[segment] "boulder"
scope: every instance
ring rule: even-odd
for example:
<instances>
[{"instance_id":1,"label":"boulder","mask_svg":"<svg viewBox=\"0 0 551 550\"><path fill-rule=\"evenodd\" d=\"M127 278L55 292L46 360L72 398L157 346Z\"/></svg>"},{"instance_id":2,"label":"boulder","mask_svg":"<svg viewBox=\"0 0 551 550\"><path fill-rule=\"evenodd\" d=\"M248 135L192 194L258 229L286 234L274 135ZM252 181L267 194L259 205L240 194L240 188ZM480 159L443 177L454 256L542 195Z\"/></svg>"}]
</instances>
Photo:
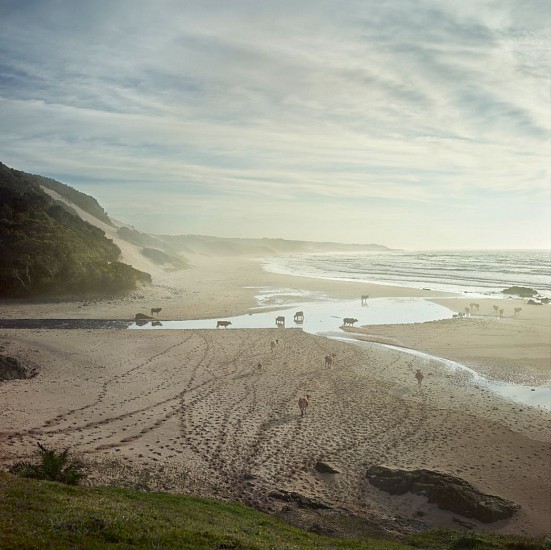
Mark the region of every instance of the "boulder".
<instances>
[{"instance_id":1,"label":"boulder","mask_svg":"<svg viewBox=\"0 0 551 550\"><path fill-rule=\"evenodd\" d=\"M517 504L499 497L485 494L478 491L463 479L444 473L423 469L410 471L386 468L381 466L372 466L367 472L366 476L372 485L393 495L399 495L409 492L426 496L429 503L437 503L440 509L447 510L487 523L509 518L521 507Z\"/></svg>"},{"instance_id":2,"label":"boulder","mask_svg":"<svg viewBox=\"0 0 551 550\"><path fill-rule=\"evenodd\" d=\"M332 509L331 505L320 500L304 496L298 493L284 490L276 490L269 493L268 497L275 499L293 503L296 504L299 508L322 509Z\"/></svg>"},{"instance_id":3,"label":"boulder","mask_svg":"<svg viewBox=\"0 0 551 550\"><path fill-rule=\"evenodd\" d=\"M135 315L135 319L136 321L143 320L151 320L154 318L152 317L142 313L138 313Z\"/></svg>"},{"instance_id":4,"label":"boulder","mask_svg":"<svg viewBox=\"0 0 551 550\"><path fill-rule=\"evenodd\" d=\"M538 291L527 287L513 286L503 290L502 293L506 294L515 295L525 298L529 298L538 295Z\"/></svg>"},{"instance_id":5,"label":"boulder","mask_svg":"<svg viewBox=\"0 0 551 550\"><path fill-rule=\"evenodd\" d=\"M36 364L26 361L7 356L0 356L0 380L27 379L31 378L37 375L40 369Z\"/></svg>"},{"instance_id":6,"label":"boulder","mask_svg":"<svg viewBox=\"0 0 551 550\"><path fill-rule=\"evenodd\" d=\"M321 461L318 461L315 465L314 467L316 471L320 473L339 474L340 472L331 465Z\"/></svg>"}]
</instances>

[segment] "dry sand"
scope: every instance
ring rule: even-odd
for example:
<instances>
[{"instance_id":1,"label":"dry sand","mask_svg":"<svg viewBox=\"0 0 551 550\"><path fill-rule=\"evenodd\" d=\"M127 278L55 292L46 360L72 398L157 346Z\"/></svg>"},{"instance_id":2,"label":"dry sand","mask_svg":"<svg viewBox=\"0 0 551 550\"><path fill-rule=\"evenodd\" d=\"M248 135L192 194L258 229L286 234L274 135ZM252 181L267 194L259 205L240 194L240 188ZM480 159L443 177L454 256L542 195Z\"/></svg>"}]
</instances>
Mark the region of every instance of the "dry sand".
<instances>
[{"instance_id":1,"label":"dry sand","mask_svg":"<svg viewBox=\"0 0 551 550\"><path fill-rule=\"evenodd\" d=\"M453 513L443 513L418 496L392 497L370 486L364 475L372 463L410 469L425 467L458 475L482 491L506 498L522 505L515 518L486 525L467 520L481 529L531 535L551 534L551 482L550 413L540 409L517 405L469 384L466 373L454 371L370 342L361 347L289 329L262 329L125 331L121 330L0 330L0 343L5 354L31 359L43 367L35 379L0 383L0 461L6 465L30 453L38 441L57 447L71 447L102 466L94 475L93 482L111 482L239 500L272 511L279 505L266 497L274 489L292 490L368 516L404 517L420 520L431 526L456 526ZM241 259L214 260L196 256L193 269L173 274L156 273L156 286L127 298L35 304L26 302L2 303L1 318L100 318L129 319L154 307L162 307L161 319L215 318L245 313L255 304L258 287L302 289L344 299L367 294L374 296L428 296L460 311L466 301L444 294L393 287L300 278L262 272L257 262ZM411 325L368 327L362 336L395 343L463 362L492 378L550 383L550 307L524 306L511 299L502 320L493 316L490 302L481 302L480 312L469 318ZM332 464L340 474L318 474L313 467L320 460ZM297 400L305 393L312 395L307 415L301 419ZM415 368L422 368L426 375L421 389L414 378ZM334 366L324 367L324 356L336 353ZM513 305L524 308L518 318L512 316ZM281 342L273 353L269 344L276 337Z\"/></svg>"}]
</instances>

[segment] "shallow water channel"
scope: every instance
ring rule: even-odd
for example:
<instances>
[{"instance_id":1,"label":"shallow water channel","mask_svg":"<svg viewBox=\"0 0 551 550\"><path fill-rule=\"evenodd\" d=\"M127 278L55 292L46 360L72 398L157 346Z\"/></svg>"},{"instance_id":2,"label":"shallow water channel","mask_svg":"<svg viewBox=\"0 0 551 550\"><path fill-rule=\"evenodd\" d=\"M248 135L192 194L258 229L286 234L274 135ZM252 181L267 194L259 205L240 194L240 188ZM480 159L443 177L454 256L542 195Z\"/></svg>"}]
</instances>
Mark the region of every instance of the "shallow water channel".
<instances>
[{"instance_id":1,"label":"shallow water channel","mask_svg":"<svg viewBox=\"0 0 551 550\"><path fill-rule=\"evenodd\" d=\"M218 320L230 321L231 326L216 330L229 330L237 328L276 328L276 317L285 317L285 328L297 327L309 333L337 339L361 346L384 346L399 352L426 358L452 370L461 369L469 373L471 383L482 386L506 399L528 406L551 410L551 388L546 386L529 386L488 380L472 369L459 363L411 349L360 341L352 335L341 330L344 318L356 319L355 325L407 324L434 321L451 318L453 311L423 298L381 298L369 299L367 305L362 305L360 300L333 300L326 298L307 302L285 303L281 296L294 296L281 290L270 293L266 292L257 297L258 303L264 304L251 310L248 314L224 318L172 321L146 320L137 322L133 321L88 319L24 319L0 320L0 328L27 329L115 329L150 330L216 329ZM294 322L294 314L301 310L304 314L303 322ZM305 295L294 295L295 298L304 299Z\"/></svg>"}]
</instances>

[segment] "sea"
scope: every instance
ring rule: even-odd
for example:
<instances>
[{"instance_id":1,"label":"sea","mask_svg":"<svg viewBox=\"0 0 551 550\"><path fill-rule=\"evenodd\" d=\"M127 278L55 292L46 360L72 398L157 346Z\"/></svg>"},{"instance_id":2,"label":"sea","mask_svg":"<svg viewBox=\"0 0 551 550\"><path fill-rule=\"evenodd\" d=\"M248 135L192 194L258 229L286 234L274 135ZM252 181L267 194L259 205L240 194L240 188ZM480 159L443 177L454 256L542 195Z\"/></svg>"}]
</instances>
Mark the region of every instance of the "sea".
<instances>
[{"instance_id":1,"label":"sea","mask_svg":"<svg viewBox=\"0 0 551 550\"><path fill-rule=\"evenodd\" d=\"M528 287L538 291L541 296L551 297L551 250L468 250L414 251L390 250L355 253L326 253L296 254L266 258L262 261L264 269L270 272L325 279L363 282L457 293L471 293L499 297L504 289L514 286Z\"/></svg>"}]
</instances>

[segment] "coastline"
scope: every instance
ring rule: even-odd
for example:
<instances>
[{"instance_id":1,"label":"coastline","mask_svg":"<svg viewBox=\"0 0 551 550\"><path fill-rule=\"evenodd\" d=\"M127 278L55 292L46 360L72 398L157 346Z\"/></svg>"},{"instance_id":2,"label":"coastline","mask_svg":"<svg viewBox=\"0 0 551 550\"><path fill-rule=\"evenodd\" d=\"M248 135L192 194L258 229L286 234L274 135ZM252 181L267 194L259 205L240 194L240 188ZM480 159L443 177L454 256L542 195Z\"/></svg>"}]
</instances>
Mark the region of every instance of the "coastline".
<instances>
[{"instance_id":1,"label":"coastline","mask_svg":"<svg viewBox=\"0 0 551 550\"><path fill-rule=\"evenodd\" d=\"M76 448L92 460L114 465L95 478L96 483L131 477L133 472L166 472L158 488L239 500L271 511L276 506L265 496L273 489L293 490L365 514L421 517L430 526L454 526L452 514L440 512L424 501L390 496L373 488L364 479L365 465L382 464L410 469L424 467L459 475L479 489L518 502L522 508L516 517L489 525L472 521L480 529L538 536L549 533L551 479L548 470L551 414L536 408L516 405L465 383L465 373L444 370L398 352L367 344L365 349L291 329L264 329L119 331L113 330L0 330L3 353L41 363L41 373L33 379L0 383L1 413L0 460L4 465L31 452L37 441ZM2 303L2 318L60 318L127 319L161 306L160 320L199 319L243 315L255 306L259 289L294 289L312 298L357 299L364 293L376 298L424 297L459 312L471 300L446 293L363 283L312 279L265 272L257 260L193 257L194 268L183 272L155 274L156 286L123 299L45 303ZM522 308L521 316L492 317L491 300L482 303L478 314L469 318L403 325L379 325L353 331L462 362L495 379L549 383L550 319L548 306L530 308L514 298L506 303ZM322 459L338 467L339 473L335 479L323 478L312 469L315 462ZM296 400L308 391L313 396L307 418L300 419ZM413 377L416 367L426 371L421 389ZM323 357L336 352L334 368L324 368ZM277 337L280 343L275 353L270 350L270 341Z\"/></svg>"}]
</instances>

